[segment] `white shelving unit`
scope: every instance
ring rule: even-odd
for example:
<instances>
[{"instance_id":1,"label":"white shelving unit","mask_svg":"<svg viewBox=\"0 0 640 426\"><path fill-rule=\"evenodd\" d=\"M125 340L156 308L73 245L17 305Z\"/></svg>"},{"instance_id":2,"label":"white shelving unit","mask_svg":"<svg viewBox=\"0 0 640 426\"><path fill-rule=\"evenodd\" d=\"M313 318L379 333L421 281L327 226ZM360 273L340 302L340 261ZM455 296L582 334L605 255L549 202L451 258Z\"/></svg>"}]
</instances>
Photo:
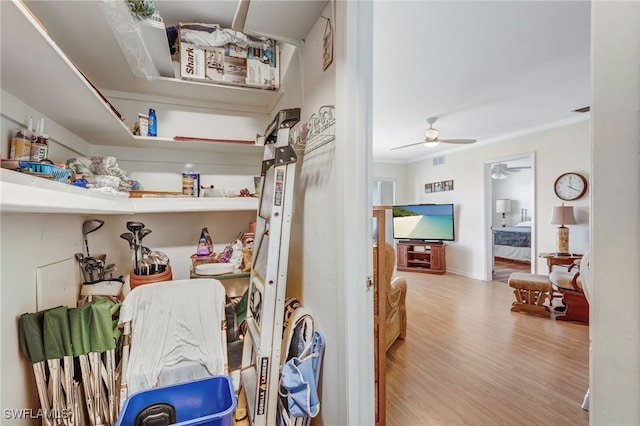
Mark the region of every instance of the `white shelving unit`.
<instances>
[{"instance_id":1,"label":"white shelving unit","mask_svg":"<svg viewBox=\"0 0 640 426\"><path fill-rule=\"evenodd\" d=\"M258 199L249 197L191 198L126 198L104 194L75 186L0 168L0 206L3 213L36 213L115 214L160 213L234 211L255 211L258 207Z\"/></svg>"},{"instance_id":2,"label":"white shelving unit","mask_svg":"<svg viewBox=\"0 0 640 426\"><path fill-rule=\"evenodd\" d=\"M212 151L220 153L249 154L260 155L259 161L264 148L263 146L237 143L218 142L208 141L175 141L173 138L163 137L133 136L133 146L141 148L162 149L177 149L205 151Z\"/></svg>"},{"instance_id":3,"label":"white shelving unit","mask_svg":"<svg viewBox=\"0 0 640 426\"><path fill-rule=\"evenodd\" d=\"M1 66L2 88L27 104L32 105L52 120L93 145L136 147L144 144L145 138L135 138L103 95L85 77L52 39L24 5L14 1L0 1L3 45ZM165 77L148 80L132 76L131 81L135 80L135 93L191 101L207 101L231 111L249 111L268 114L282 94L278 91L204 83ZM99 2L84 2L78 5L94 15L99 13ZM207 150L218 149L222 152L228 152L230 143L207 143ZM182 149L184 144L165 137L163 148ZM233 149L237 152L250 152L254 147L247 145L239 145ZM82 20L73 25L91 25L92 19ZM19 41L8 41L19 35Z\"/></svg>"},{"instance_id":4,"label":"white shelving unit","mask_svg":"<svg viewBox=\"0 0 640 426\"><path fill-rule=\"evenodd\" d=\"M116 145L126 145L131 143L131 133L97 91L51 39L25 7L18 3L3 1L1 5L2 37L3 41L1 70L2 76L2 88L27 104L36 106L42 113L85 140L93 144Z\"/></svg>"},{"instance_id":5,"label":"white shelving unit","mask_svg":"<svg viewBox=\"0 0 640 426\"><path fill-rule=\"evenodd\" d=\"M281 91L268 90L255 88L236 86L213 83L186 80L168 77L160 77L152 80L136 79L136 93L174 98L185 99L202 102L215 103L219 107L232 111L248 111L260 113L269 113L282 95Z\"/></svg>"},{"instance_id":6,"label":"white shelving unit","mask_svg":"<svg viewBox=\"0 0 640 426\"><path fill-rule=\"evenodd\" d=\"M2 88L28 105L32 105L53 121L93 145L153 149L185 149L234 154L258 154L263 148L255 145L208 142L178 142L170 138L155 138L134 136L105 98L85 77L53 40L25 6L19 1L0 1L3 46L1 66ZM209 198L187 199L180 198L138 199L119 198L56 182L3 169L0 175L1 194L0 207L1 212L42 213L80 213L125 214L165 212L242 211L257 210L258 200L253 198ZM206 84L162 77L151 81L138 81L142 93L190 99L220 99L219 103L228 105L230 110L250 109L267 112L281 94L267 90ZM91 13L97 13L97 2L85 2L78 6L91 8Z\"/></svg>"}]
</instances>

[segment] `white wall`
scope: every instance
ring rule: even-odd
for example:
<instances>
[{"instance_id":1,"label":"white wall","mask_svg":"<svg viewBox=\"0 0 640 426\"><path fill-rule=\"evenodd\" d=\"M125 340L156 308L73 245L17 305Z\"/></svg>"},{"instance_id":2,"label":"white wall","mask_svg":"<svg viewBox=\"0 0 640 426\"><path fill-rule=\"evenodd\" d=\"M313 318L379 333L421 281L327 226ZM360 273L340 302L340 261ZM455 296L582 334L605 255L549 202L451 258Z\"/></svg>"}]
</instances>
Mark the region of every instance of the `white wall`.
<instances>
[{"instance_id":1,"label":"white wall","mask_svg":"<svg viewBox=\"0 0 640 426\"><path fill-rule=\"evenodd\" d=\"M330 2L321 15L332 20L334 39L334 60L327 70L322 69L323 34L328 21L321 17L305 39L304 56L301 67L303 100L285 94L277 109L302 106L302 120L306 120L323 105L336 105L335 140L310 153L299 157L293 215L287 293L299 298L304 306L314 317L315 327L325 335L326 343L320 383L321 412L313 424L373 424L373 390L373 295L366 287L366 277L372 271L371 240L371 209L371 189L370 172L366 169L371 162L370 144L371 112L370 108L371 80L370 36L372 17L372 5L366 2ZM293 65L288 72L296 70Z\"/></svg>"},{"instance_id":2,"label":"white wall","mask_svg":"<svg viewBox=\"0 0 640 426\"><path fill-rule=\"evenodd\" d=\"M393 181L395 184L395 204L407 204L411 202L410 196L406 193L408 186L404 184L407 178L406 174L408 169L403 165L392 163L382 163L378 162L373 164L373 168L372 171L374 180L387 181Z\"/></svg>"},{"instance_id":3,"label":"white wall","mask_svg":"<svg viewBox=\"0 0 640 426\"><path fill-rule=\"evenodd\" d=\"M44 119L44 130L49 136L49 157L61 161L79 154L83 152L88 153L90 148L88 143L51 120L35 108L22 102L6 91L0 90L0 98L2 103L2 107L0 111L1 121L1 139L2 143L0 147L2 158L9 158L10 141L17 130L26 128L30 116L33 120L34 130L37 122L42 118Z\"/></svg>"},{"instance_id":4,"label":"white wall","mask_svg":"<svg viewBox=\"0 0 640 426\"><path fill-rule=\"evenodd\" d=\"M456 241L447 246L447 270L478 279L484 279L487 266L485 248L485 238L490 238L484 229L485 216L494 210L494 206L485 206L485 161L530 152L535 152L535 208L528 211L535 221L534 237L537 242L537 251L554 251L556 228L549 223L552 207L561 203L553 191L553 184L557 176L568 171L577 171L590 179L589 122L586 120L522 136L515 137L489 144L482 144L463 150L447 153L445 165L433 166L429 159L398 167L407 169L406 177L399 180L398 186L403 193L412 194L405 202L412 203L456 203ZM574 252L586 252L589 239L588 231L589 209L588 196L569 204L575 206L577 225L570 225L570 249ZM454 179L454 191L424 194L424 183ZM536 258L535 270L539 273L546 273L546 261Z\"/></svg>"},{"instance_id":5,"label":"white wall","mask_svg":"<svg viewBox=\"0 0 640 426\"><path fill-rule=\"evenodd\" d=\"M39 407L32 368L21 355L18 334L18 319L21 314L36 311L36 268L71 258L77 252L82 252L82 239L81 235L82 217L74 215L28 215L3 213L0 220L1 235L0 252L2 263L0 274L0 304L2 347L0 378L2 408L34 408ZM19 424L8 420L3 417L2 424ZM76 229L78 234L70 234Z\"/></svg>"},{"instance_id":6,"label":"white wall","mask_svg":"<svg viewBox=\"0 0 640 426\"><path fill-rule=\"evenodd\" d=\"M591 223L592 233L592 278L590 332L592 343L590 362L590 378L591 390L590 425L640 425L640 311L637 304L640 299L640 166L640 156L638 148L640 144L640 2L592 2L592 185L591 200L593 212Z\"/></svg>"},{"instance_id":7,"label":"white wall","mask_svg":"<svg viewBox=\"0 0 640 426\"><path fill-rule=\"evenodd\" d=\"M344 374L340 371L344 364L344 346L341 342L341 324L338 320L342 282L337 261L342 251L340 237L337 231L337 210L338 172L336 162L337 145L345 140L337 136L335 140L306 155L299 155L297 164L291 237L287 292L289 296L295 296L313 316L315 327L324 334L326 341L320 387L321 412L314 421L318 424L338 424L343 422L346 403L340 396L340 390L346 387ZM326 20L320 18L305 39L304 57L301 63L294 59L288 73L302 72L304 103L296 96L287 96L288 90L284 87L285 95L276 109L302 107L301 122L305 122L324 105L336 105L336 74L337 48L334 52L334 63L324 72L322 68L322 47ZM323 12L323 16L330 17L336 32L336 19L330 4ZM336 110L336 121L344 120L344 111ZM290 85L300 84L300 79L291 74Z\"/></svg>"},{"instance_id":8,"label":"white wall","mask_svg":"<svg viewBox=\"0 0 640 426\"><path fill-rule=\"evenodd\" d=\"M247 112L236 110L231 111L213 107L209 104L202 102L189 102L186 106L184 101L154 96L142 96L130 93L105 91L105 94L123 117L130 128L137 119L139 113L147 113L151 107L156 111L158 130L158 137L166 137L183 136L207 138L248 140L255 140L256 133L263 132L270 118L268 114Z\"/></svg>"}]
</instances>

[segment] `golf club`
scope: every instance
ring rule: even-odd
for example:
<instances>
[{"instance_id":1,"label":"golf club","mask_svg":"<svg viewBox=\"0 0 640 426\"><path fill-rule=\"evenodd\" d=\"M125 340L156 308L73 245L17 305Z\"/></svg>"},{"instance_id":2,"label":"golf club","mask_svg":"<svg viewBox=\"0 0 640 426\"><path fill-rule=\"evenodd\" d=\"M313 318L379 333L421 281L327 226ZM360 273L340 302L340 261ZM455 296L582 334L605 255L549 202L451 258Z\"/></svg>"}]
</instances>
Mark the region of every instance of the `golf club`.
<instances>
[{"instance_id":1,"label":"golf club","mask_svg":"<svg viewBox=\"0 0 640 426\"><path fill-rule=\"evenodd\" d=\"M139 231L145 228L144 224L140 222L129 221L126 224L127 229L133 234L134 240L134 256L135 260L134 267L134 273L137 273L138 257L138 253L139 243L137 237L138 231Z\"/></svg>"},{"instance_id":2,"label":"golf club","mask_svg":"<svg viewBox=\"0 0 640 426\"><path fill-rule=\"evenodd\" d=\"M101 275L103 270L104 265L102 261L96 258L92 257L87 257L83 259L85 275L85 282L92 283L99 281Z\"/></svg>"},{"instance_id":3,"label":"golf club","mask_svg":"<svg viewBox=\"0 0 640 426\"><path fill-rule=\"evenodd\" d=\"M128 232L126 233L121 233L120 237L125 240L129 243L130 250L133 251L135 246L135 238L133 234L134 233ZM133 267L134 270L137 266L135 263Z\"/></svg>"},{"instance_id":4,"label":"golf club","mask_svg":"<svg viewBox=\"0 0 640 426\"><path fill-rule=\"evenodd\" d=\"M106 278L106 274L109 274L109 279L113 279L113 271L114 273L117 269L116 265L114 264L110 264L105 266L103 272L102 270L102 275L100 278L101 280L105 280Z\"/></svg>"},{"instance_id":5,"label":"golf club","mask_svg":"<svg viewBox=\"0 0 640 426\"><path fill-rule=\"evenodd\" d=\"M89 257L90 255L88 243L87 235L101 228L104 224L104 220L95 219L91 219L85 221L82 226L82 231L84 239L86 251L86 256Z\"/></svg>"},{"instance_id":6,"label":"golf club","mask_svg":"<svg viewBox=\"0 0 640 426\"><path fill-rule=\"evenodd\" d=\"M78 263L82 278L83 278L83 281L86 281L85 277L84 266L84 255L81 253L75 253L75 259Z\"/></svg>"},{"instance_id":7,"label":"golf club","mask_svg":"<svg viewBox=\"0 0 640 426\"><path fill-rule=\"evenodd\" d=\"M137 238L138 236L138 243L141 244L143 238L150 234L152 231L151 229L145 228L138 231L138 233Z\"/></svg>"},{"instance_id":8,"label":"golf club","mask_svg":"<svg viewBox=\"0 0 640 426\"><path fill-rule=\"evenodd\" d=\"M152 232L152 230L147 228L146 228L139 230L137 234L138 244L138 248L140 251L140 259L141 261L145 260L145 256L142 252L142 239L146 236ZM152 271L148 274L151 274L156 273Z\"/></svg>"}]
</instances>

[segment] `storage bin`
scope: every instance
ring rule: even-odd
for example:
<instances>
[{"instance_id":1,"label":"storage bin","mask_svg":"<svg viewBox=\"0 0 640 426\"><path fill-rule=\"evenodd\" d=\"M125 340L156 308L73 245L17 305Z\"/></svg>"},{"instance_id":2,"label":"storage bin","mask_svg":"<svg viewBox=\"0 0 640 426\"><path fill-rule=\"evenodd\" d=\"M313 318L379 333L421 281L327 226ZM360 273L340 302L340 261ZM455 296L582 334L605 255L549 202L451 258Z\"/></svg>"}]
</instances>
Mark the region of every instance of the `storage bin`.
<instances>
[{"instance_id":1,"label":"storage bin","mask_svg":"<svg viewBox=\"0 0 640 426\"><path fill-rule=\"evenodd\" d=\"M70 175L70 171L54 165L46 163L19 161L19 167L18 171L25 173L32 174L42 177L49 178L59 182L68 182Z\"/></svg>"},{"instance_id":2,"label":"storage bin","mask_svg":"<svg viewBox=\"0 0 640 426\"><path fill-rule=\"evenodd\" d=\"M208 378L140 391L132 395L126 400L115 426L132 426L136 424L136 417L144 409L155 404L167 404L175 408L176 424L181 426L194 425L231 426L233 413L237 403L231 380L228 376L213 376Z\"/></svg>"}]
</instances>

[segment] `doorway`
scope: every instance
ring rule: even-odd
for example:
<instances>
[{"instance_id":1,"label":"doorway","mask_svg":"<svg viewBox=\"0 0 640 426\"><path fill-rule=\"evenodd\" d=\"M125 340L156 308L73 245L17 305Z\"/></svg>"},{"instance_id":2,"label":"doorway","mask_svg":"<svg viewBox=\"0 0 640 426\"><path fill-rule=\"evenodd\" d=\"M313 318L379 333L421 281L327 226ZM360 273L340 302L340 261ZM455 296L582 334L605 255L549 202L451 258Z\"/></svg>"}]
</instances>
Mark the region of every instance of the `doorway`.
<instances>
[{"instance_id":1,"label":"doorway","mask_svg":"<svg viewBox=\"0 0 640 426\"><path fill-rule=\"evenodd\" d=\"M535 206L535 157L533 151L489 160L485 161L486 189L486 224L487 234L486 245L487 273L484 279L491 280L506 281L511 272L522 271L533 272L535 265L535 222L534 218Z\"/></svg>"},{"instance_id":2,"label":"doorway","mask_svg":"<svg viewBox=\"0 0 640 426\"><path fill-rule=\"evenodd\" d=\"M374 179L373 184L373 195L372 193L373 206L393 206L395 202L395 195L396 181L392 179L384 180L386 179ZM390 217L386 219L386 233L385 237L387 241L394 243L393 236L392 218ZM374 236L378 230L374 227Z\"/></svg>"}]
</instances>

